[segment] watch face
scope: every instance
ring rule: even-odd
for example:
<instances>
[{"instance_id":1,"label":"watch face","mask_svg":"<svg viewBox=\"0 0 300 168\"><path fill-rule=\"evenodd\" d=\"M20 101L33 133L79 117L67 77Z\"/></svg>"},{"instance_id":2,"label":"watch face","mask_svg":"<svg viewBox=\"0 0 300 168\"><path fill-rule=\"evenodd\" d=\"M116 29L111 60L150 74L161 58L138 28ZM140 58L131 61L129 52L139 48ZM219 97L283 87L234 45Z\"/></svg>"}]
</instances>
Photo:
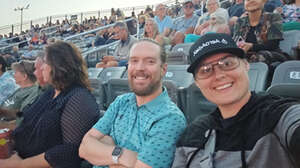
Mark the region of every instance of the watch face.
<instances>
[{"instance_id":1,"label":"watch face","mask_svg":"<svg viewBox=\"0 0 300 168\"><path fill-rule=\"evenodd\" d=\"M121 154L122 148L118 147L115 147L112 153L113 156L119 156Z\"/></svg>"}]
</instances>

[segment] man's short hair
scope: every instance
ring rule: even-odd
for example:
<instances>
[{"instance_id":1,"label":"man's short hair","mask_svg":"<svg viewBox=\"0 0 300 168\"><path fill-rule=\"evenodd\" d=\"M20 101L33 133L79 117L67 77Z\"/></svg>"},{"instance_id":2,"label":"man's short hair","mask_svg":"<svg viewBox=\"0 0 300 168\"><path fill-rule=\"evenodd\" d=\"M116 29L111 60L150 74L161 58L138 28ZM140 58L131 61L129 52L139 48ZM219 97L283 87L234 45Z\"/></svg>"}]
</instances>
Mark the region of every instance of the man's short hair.
<instances>
[{"instance_id":1,"label":"man's short hair","mask_svg":"<svg viewBox=\"0 0 300 168\"><path fill-rule=\"evenodd\" d=\"M121 29L125 29L128 33L128 28L126 23L124 22L119 21L118 23L117 21L113 27L114 28L119 27Z\"/></svg>"},{"instance_id":2,"label":"man's short hair","mask_svg":"<svg viewBox=\"0 0 300 168\"><path fill-rule=\"evenodd\" d=\"M138 40L131 46L130 50L130 52L133 47L134 46L139 43L144 42L149 42L156 45L160 48L160 53L159 51L160 57L160 61L161 59L162 64L165 64L167 59L167 55L165 51L165 48L157 42L155 40L148 38L143 38Z\"/></svg>"}]
</instances>

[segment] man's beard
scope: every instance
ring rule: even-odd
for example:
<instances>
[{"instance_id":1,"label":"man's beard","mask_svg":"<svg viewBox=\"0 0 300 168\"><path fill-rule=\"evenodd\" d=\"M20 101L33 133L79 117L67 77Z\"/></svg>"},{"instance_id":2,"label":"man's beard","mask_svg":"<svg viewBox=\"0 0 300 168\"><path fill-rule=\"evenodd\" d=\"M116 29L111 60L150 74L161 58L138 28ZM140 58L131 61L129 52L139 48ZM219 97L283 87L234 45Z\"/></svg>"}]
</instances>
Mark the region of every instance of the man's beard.
<instances>
[{"instance_id":1,"label":"man's beard","mask_svg":"<svg viewBox=\"0 0 300 168\"><path fill-rule=\"evenodd\" d=\"M155 81L153 81L147 86L143 89L141 90L142 89L137 89L134 85L132 80L129 80L129 84L131 91L135 93L138 96L148 96L155 92L161 85L161 78Z\"/></svg>"}]
</instances>

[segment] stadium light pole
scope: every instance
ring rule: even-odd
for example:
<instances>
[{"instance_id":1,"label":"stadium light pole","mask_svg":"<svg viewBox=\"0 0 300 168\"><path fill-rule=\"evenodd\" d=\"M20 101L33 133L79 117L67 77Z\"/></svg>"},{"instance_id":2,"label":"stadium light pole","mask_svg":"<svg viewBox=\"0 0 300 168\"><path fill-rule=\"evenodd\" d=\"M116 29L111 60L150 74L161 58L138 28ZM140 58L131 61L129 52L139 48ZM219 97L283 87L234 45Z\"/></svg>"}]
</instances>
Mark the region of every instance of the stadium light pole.
<instances>
[{"instance_id":1,"label":"stadium light pole","mask_svg":"<svg viewBox=\"0 0 300 168\"><path fill-rule=\"evenodd\" d=\"M23 10L29 9L30 4L27 5L22 7L18 7L13 10L16 11L20 11L21 15L20 31L20 34L22 32L23 20Z\"/></svg>"}]
</instances>

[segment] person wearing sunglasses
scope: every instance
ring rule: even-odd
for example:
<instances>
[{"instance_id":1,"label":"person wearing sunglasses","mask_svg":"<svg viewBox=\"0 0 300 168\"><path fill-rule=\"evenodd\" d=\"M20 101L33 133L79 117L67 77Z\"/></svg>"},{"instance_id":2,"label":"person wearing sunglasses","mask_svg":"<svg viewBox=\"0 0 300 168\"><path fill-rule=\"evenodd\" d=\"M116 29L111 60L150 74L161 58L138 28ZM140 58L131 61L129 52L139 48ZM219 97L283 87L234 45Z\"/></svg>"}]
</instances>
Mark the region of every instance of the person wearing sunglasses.
<instances>
[{"instance_id":1,"label":"person wearing sunglasses","mask_svg":"<svg viewBox=\"0 0 300 168\"><path fill-rule=\"evenodd\" d=\"M36 78L34 74L35 69L34 66L34 62L25 60L21 60L23 61L17 62L12 64L12 68L14 72L14 78L16 83L20 88L18 89L10 96L0 105L0 113L1 119L0 128L7 127L11 129L14 129L16 125L15 124L15 120L17 116L17 112L21 111L27 106L33 103L33 101L37 98L40 93L39 87L35 84L36 80Z\"/></svg>"},{"instance_id":2,"label":"person wearing sunglasses","mask_svg":"<svg viewBox=\"0 0 300 168\"><path fill-rule=\"evenodd\" d=\"M248 73L250 66L245 57L244 51L237 46L232 37L226 34L205 34L191 47L189 56L191 61L188 71L194 75L195 82L201 91L205 98L218 106L215 110L207 115L198 117L187 128L178 143L172 168L188 168L221 168L225 167L236 168L264 167L265 168L282 168L284 167L295 168L300 166L299 155L300 157L300 147L299 143L300 133L300 104L299 100L279 97L265 93L259 93L251 92L249 88L249 80Z\"/></svg>"},{"instance_id":3,"label":"person wearing sunglasses","mask_svg":"<svg viewBox=\"0 0 300 168\"><path fill-rule=\"evenodd\" d=\"M192 0L185 0L183 4L183 8L184 16L182 16L174 20L172 30L173 30L170 35L171 39L171 44L174 45L179 44L184 42L184 39L187 34L192 34L196 25L197 21L199 17L195 14L194 13L194 6L192 2Z\"/></svg>"}]
</instances>

